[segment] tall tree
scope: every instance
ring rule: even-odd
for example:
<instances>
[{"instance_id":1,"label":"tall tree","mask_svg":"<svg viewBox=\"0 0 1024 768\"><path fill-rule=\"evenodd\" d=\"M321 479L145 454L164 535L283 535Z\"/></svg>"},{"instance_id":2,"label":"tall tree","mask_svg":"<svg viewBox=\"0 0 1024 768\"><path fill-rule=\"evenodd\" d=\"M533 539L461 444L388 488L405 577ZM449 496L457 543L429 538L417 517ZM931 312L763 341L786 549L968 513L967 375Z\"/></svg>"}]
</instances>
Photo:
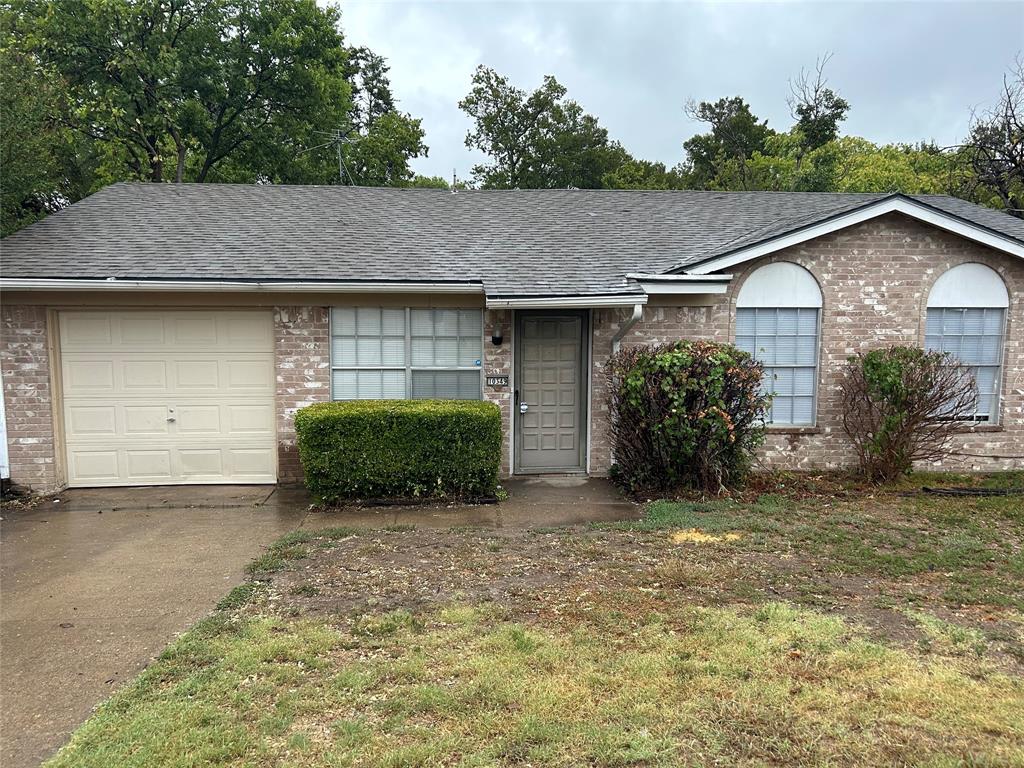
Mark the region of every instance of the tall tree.
<instances>
[{"instance_id":1,"label":"tall tree","mask_svg":"<svg viewBox=\"0 0 1024 768\"><path fill-rule=\"evenodd\" d=\"M15 16L9 12L0 12L0 156L0 236L5 236L91 191L96 162L86 142L66 127L64 117L68 105L64 83L55 73L45 70L36 57L24 48L24 30L15 28Z\"/></svg>"},{"instance_id":2,"label":"tall tree","mask_svg":"<svg viewBox=\"0 0 1024 768\"><path fill-rule=\"evenodd\" d=\"M696 135L684 142L691 186L702 189L747 189L751 186L747 171L747 162L756 152L764 153L766 139L775 133L767 125L767 121L760 121L752 112L749 105L739 96L711 102L687 102L686 113L690 118L706 124L712 129L707 133Z\"/></svg>"},{"instance_id":3,"label":"tall tree","mask_svg":"<svg viewBox=\"0 0 1024 768\"><path fill-rule=\"evenodd\" d=\"M123 176L154 181L329 181L338 177L332 152L301 152L322 142L319 130L341 130L351 135L353 147L369 137L357 167L366 170L361 183L401 183L413 177L407 161L426 151L419 123L395 110L382 60L363 49L350 50L344 47L337 8L320 8L313 0L27 0L23 11L36 20L36 49L41 60L64 77L70 89L73 125L124 160ZM360 103L352 98L359 88Z\"/></svg>"},{"instance_id":4,"label":"tall tree","mask_svg":"<svg viewBox=\"0 0 1024 768\"><path fill-rule=\"evenodd\" d=\"M629 156L617 142L610 141L606 130L576 102L565 98L567 91L553 76L546 76L539 88L529 93L512 85L508 78L487 67L479 66L473 77L471 91L458 105L474 120L474 126L467 134L465 141L467 147L479 149L490 157L490 162L473 166L475 181L485 188L600 188L605 175L626 160Z\"/></svg>"}]
</instances>

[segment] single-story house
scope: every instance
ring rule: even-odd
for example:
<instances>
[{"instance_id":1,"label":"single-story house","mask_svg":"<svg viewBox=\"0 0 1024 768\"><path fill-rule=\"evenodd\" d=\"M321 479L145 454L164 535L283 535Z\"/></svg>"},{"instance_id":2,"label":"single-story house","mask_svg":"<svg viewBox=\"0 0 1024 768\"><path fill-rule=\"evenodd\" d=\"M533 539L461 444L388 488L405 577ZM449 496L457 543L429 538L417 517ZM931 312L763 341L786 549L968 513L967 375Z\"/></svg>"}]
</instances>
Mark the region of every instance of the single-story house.
<instances>
[{"instance_id":1,"label":"single-story house","mask_svg":"<svg viewBox=\"0 0 1024 768\"><path fill-rule=\"evenodd\" d=\"M618 346L687 338L732 342L763 360L774 399L762 461L768 466L799 469L843 467L853 458L842 428L837 386L842 367L851 353L898 342L951 351L975 369L979 389L973 423L965 424L942 468L992 469L1024 468L1024 221L947 196L745 192L544 190L462 191L296 186L119 183L109 187L0 242L3 387L11 479L40 491L72 486L294 482L301 479L292 421L296 408L331 398L485 398L500 405L505 431L504 473L606 473L611 465L603 364Z\"/></svg>"}]
</instances>

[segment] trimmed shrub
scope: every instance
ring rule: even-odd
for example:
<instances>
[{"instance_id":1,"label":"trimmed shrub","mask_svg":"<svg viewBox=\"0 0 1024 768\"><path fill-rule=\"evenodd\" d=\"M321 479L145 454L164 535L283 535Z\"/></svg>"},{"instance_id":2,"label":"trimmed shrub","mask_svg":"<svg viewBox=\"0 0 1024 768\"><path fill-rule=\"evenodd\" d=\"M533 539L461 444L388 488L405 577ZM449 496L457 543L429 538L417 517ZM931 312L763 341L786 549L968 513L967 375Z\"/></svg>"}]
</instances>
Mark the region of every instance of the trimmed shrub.
<instances>
[{"instance_id":1,"label":"trimmed shrub","mask_svg":"<svg viewBox=\"0 0 1024 768\"><path fill-rule=\"evenodd\" d=\"M860 472L866 479L875 482L889 482L911 471L915 461L935 461L946 455L953 435L972 419L976 402L975 381L971 370L961 364L951 354L905 346L891 346L850 357L841 386L844 430L855 446Z\"/></svg>"},{"instance_id":2,"label":"trimmed shrub","mask_svg":"<svg viewBox=\"0 0 1024 768\"><path fill-rule=\"evenodd\" d=\"M501 420L498 405L477 401L407 400L365 400L314 404L298 411L295 418L298 447L307 487L317 497L329 503L346 498L473 497L493 496L496 492L501 453Z\"/></svg>"},{"instance_id":3,"label":"trimmed shrub","mask_svg":"<svg viewBox=\"0 0 1024 768\"><path fill-rule=\"evenodd\" d=\"M742 483L752 464L754 452L763 440L765 420L771 397L761 392L763 367L749 354L730 345L707 342L680 341L670 344L625 348L611 357L607 369L613 450L615 459L614 478L633 492L671 490L682 487L695 487L714 494Z\"/></svg>"}]
</instances>

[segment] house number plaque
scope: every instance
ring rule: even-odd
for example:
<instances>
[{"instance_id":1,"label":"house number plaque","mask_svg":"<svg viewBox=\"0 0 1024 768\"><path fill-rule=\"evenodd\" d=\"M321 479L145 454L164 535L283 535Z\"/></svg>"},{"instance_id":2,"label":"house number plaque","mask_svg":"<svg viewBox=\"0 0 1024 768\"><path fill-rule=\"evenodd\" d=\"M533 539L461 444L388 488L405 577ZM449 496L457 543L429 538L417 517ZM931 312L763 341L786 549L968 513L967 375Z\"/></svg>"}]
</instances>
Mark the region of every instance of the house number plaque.
<instances>
[{"instance_id":1,"label":"house number plaque","mask_svg":"<svg viewBox=\"0 0 1024 768\"><path fill-rule=\"evenodd\" d=\"M505 376L487 376L486 381L488 387L507 387L509 384L509 378L506 374Z\"/></svg>"}]
</instances>

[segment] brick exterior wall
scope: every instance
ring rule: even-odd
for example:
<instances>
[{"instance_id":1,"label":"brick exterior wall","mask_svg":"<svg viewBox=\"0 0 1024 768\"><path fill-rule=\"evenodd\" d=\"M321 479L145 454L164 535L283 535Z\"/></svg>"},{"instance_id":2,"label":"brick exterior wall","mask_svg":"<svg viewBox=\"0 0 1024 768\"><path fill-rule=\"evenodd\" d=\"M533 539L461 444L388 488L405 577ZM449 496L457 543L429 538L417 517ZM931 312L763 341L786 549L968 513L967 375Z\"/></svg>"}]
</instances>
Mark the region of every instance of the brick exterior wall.
<instances>
[{"instance_id":1,"label":"brick exterior wall","mask_svg":"<svg viewBox=\"0 0 1024 768\"><path fill-rule=\"evenodd\" d=\"M505 375L509 377L509 386L501 388L487 387L485 379L484 394L485 399L498 405L501 411L502 425L502 453L501 476L506 477L510 474L511 444L511 414L513 389L512 374L512 344L513 330L511 310L490 309L485 311L484 317L483 364L486 376L498 376ZM504 342L499 346L495 346L491 341L492 329L501 328Z\"/></svg>"},{"instance_id":2,"label":"brick exterior wall","mask_svg":"<svg viewBox=\"0 0 1024 768\"><path fill-rule=\"evenodd\" d=\"M46 307L4 304L0 309L0 372L3 381L10 471L12 480L37 492L50 492L58 489L54 451L54 430Z\"/></svg>"},{"instance_id":3,"label":"brick exterior wall","mask_svg":"<svg viewBox=\"0 0 1024 768\"><path fill-rule=\"evenodd\" d=\"M324 307L296 306L280 306L274 308L273 316L274 320L279 482L287 484L303 482L302 472L297 451L294 427L294 414L300 408L313 403L330 399L330 351L329 310Z\"/></svg>"},{"instance_id":4,"label":"brick exterior wall","mask_svg":"<svg viewBox=\"0 0 1024 768\"><path fill-rule=\"evenodd\" d=\"M1017 259L893 213L729 270L735 275L726 296L708 296L706 306L645 307L644 319L627 334L624 345L684 338L732 341L735 300L747 274L770 261L792 261L810 270L822 288L823 300L816 428L801 430L772 430L760 455L764 466L793 469L823 469L849 466L854 459L851 446L842 431L838 387L842 368L852 353L897 343L923 345L927 296L935 280L951 267L967 262L984 263L999 272L1010 294L1003 374L1000 425L966 431L954 441L950 458L928 468L992 470L1024 467L1024 265ZM595 472L607 471L611 460L606 427L607 409L602 370L609 353L611 338L629 314L629 310L595 310L593 384L595 393L591 468Z\"/></svg>"},{"instance_id":5,"label":"brick exterior wall","mask_svg":"<svg viewBox=\"0 0 1024 768\"><path fill-rule=\"evenodd\" d=\"M972 261L989 265L1003 277L1010 295L999 426L966 431L956 439L952 455L941 467L983 470L1024 468L1024 262L894 213L791 248L767 258L730 270L736 275L725 296L687 297L686 306L647 305L643 319L625 336L624 345L686 338L732 341L735 295L752 269L774 260L792 261L807 268L822 286L823 304L817 426L810 430L772 431L760 457L764 466L800 469L844 467L854 458L842 431L837 390L840 370L851 353L892 343L923 344L926 300L932 283L951 266ZM56 462L46 307L5 303L0 310L0 348L12 479L40 491L56 490L61 480ZM330 398L330 337L326 306L275 306L274 319L279 476L281 483L301 482L301 470L296 452L293 419L297 408ZM590 465L593 474L606 474L611 462L604 369L614 335L631 309L595 309L592 314ZM484 373L510 376L509 388L484 387L484 397L500 406L503 426L502 474L509 474L512 395L513 316L510 310L486 310L484 326ZM498 347L490 342L492 330L500 324L505 341Z\"/></svg>"}]
</instances>

